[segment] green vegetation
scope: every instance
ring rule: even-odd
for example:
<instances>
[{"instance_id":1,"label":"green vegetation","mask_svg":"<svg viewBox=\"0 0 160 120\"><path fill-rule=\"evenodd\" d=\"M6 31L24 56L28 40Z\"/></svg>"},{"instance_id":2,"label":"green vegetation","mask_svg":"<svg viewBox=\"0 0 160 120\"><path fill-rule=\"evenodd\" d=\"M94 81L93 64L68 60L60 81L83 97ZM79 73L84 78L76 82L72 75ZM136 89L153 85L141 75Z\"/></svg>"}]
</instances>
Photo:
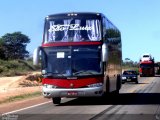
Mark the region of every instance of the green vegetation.
<instances>
[{"instance_id":1,"label":"green vegetation","mask_svg":"<svg viewBox=\"0 0 160 120\"><path fill-rule=\"evenodd\" d=\"M29 72L34 71L41 68L39 67L41 66L33 66L31 57L30 59L29 57L29 53L26 49L27 44L30 43L30 39L27 35L23 34L20 32L15 32L11 33L7 33L1 37L0 38L0 77L3 76L14 76L27 74ZM27 59L29 60L24 60Z\"/></svg>"},{"instance_id":2,"label":"green vegetation","mask_svg":"<svg viewBox=\"0 0 160 120\"><path fill-rule=\"evenodd\" d=\"M12 96L3 100L4 101L0 101L0 104L12 102L22 100L31 98L41 96L42 93L40 92L32 92L34 93L22 94L23 95Z\"/></svg>"},{"instance_id":3,"label":"green vegetation","mask_svg":"<svg viewBox=\"0 0 160 120\"><path fill-rule=\"evenodd\" d=\"M122 69L125 70L133 70L137 71L138 74L139 72L139 68L137 67L123 66Z\"/></svg>"},{"instance_id":4,"label":"green vegetation","mask_svg":"<svg viewBox=\"0 0 160 120\"><path fill-rule=\"evenodd\" d=\"M139 72L139 64L137 62L129 61L126 62L125 60L122 64L122 69L125 70L136 70L137 72L138 74Z\"/></svg>"},{"instance_id":5,"label":"green vegetation","mask_svg":"<svg viewBox=\"0 0 160 120\"><path fill-rule=\"evenodd\" d=\"M29 72L30 72L40 69L40 66L35 67L35 65L34 67L31 60L12 60L6 61L8 60L1 60L0 58L0 74L1 78L3 76L11 76L24 75L28 73Z\"/></svg>"},{"instance_id":6,"label":"green vegetation","mask_svg":"<svg viewBox=\"0 0 160 120\"><path fill-rule=\"evenodd\" d=\"M8 33L1 37L0 40L0 59L8 60L23 59L29 56L29 52L26 49L27 43L30 43L30 41L29 37L25 35L20 32L16 32L12 33Z\"/></svg>"}]
</instances>

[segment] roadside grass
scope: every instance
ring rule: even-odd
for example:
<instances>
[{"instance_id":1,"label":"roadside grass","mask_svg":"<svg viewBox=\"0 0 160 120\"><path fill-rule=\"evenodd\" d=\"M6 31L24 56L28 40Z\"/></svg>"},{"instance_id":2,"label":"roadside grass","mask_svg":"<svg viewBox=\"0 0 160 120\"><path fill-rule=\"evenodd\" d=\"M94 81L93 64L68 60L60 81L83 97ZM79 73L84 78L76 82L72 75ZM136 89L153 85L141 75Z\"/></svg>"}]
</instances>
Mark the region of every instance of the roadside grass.
<instances>
[{"instance_id":1,"label":"roadside grass","mask_svg":"<svg viewBox=\"0 0 160 120\"><path fill-rule=\"evenodd\" d=\"M33 64L31 60L7 60L9 61L5 60L1 60L0 58L0 77L7 76L12 76L25 75L29 72L36 71L36 70L40 70L40 66L33 66Z\"/></svg>"},{"instance_id":2,"label":"roadside grass","mask_svg":"<svg viewBox=\"0 0 160 120\"><path fill-rule=\"evenodd\" d=\"M30 93L17 95L16 96L12 96L0 101L0 104L8 103L18 101L27 99L37 97L42 95L43 94L39 91L37 92Z\"/></svg>"},{"instance_id":3,"label":"roadside grass","mask_svg":"<svg viewBox=\"0 0 160 120\"><path fill-rule=\"evenodd\" d=\"M137 71L138 74L139 72L139 68L137 67L123 66L122 65L122 70L133 70Z\"/></svg>"}]
</instances>

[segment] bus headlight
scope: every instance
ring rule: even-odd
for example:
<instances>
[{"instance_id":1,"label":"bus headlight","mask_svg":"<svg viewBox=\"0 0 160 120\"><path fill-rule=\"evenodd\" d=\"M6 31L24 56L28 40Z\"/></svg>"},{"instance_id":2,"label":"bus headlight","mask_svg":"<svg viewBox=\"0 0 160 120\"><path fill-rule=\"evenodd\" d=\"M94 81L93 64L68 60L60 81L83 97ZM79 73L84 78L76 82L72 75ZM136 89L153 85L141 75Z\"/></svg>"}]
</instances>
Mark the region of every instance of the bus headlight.
<instances>
[{"instance_id":1,"label":"bus headlight","mask_svg":"<svg viewBox=\"0 0 160 120\"><path fill-rule=\"evenodd\" d=\"M46 70L42 70L42 74L46 74L47 73Z\"/></svg>"},{"instance_id":2,"label":"bus headlight","mask_svg":"<svg viewBox=\"0 0 160 120\"><path fill-rule=\"evenodd\" d=\"M122 79L126 79L126 77L122 77Z\"/></svg>"},{"instance_id":3,"label":"bus headlight","mask_svg":"<svg viewBox=\"0 0 160 120\"><path fill-rule=\"evenodd\" d=\"M51 89L53 88L57 88L57 86L46 84L44 84L43 87Z\"/></svg>"},{"instance_id":4,"label":"bus headlight","mask_svg":"<svg viewBox=\"0 0 160 120\"><path fill-rule=\"evenodd\" d=\"M98 87L102 86L102 83L97 83L88 85L86 86L90 87Z\"/></svg>"}]
</instances>

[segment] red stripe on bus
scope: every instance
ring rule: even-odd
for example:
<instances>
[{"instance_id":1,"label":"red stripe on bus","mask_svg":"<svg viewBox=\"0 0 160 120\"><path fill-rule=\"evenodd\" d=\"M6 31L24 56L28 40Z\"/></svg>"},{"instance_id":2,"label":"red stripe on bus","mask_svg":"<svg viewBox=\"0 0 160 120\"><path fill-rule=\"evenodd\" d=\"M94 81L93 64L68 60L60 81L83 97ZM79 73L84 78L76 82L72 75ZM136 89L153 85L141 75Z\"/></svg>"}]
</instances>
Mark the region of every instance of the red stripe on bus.
<instances>
[{"instance_id":1,"label":"red stripe on bus","mask_svg":"<svg viewBox=\"0 0 160 120\"><path fill-rule=\"evenodd\" d=\"M155 62L152 61L144 61L140 62L140 64L150 64Z\"/></svg>"},{"instance_id":2,"label":"red stripe on bus","mask_svg":"<svg viewBox=\"0 0 160 120\"><path fill-rule=\"evenodd\" d=\"M77 88L84 87L90 84L98 83L103 81L103 77L99 77L97 78L88 78L74 79L70 80L72 79L57 79L43 78L42 80L42 84L48 84L53 85L64 88L71 88L72 85L73 88Z\"/></svg>"},{"instance_id":3,"label":"red stripe on bus","mask_svg":"<svg viewBox=\"0 0 160 120\"><path fill-rule=\"evenodd\" d=\"M53 42L55 43L50 43L42 44L42 47L46 47L59 46L64 46L77 45L99 45L103 43L101 42Z\"/></svg>"}]
</instances>

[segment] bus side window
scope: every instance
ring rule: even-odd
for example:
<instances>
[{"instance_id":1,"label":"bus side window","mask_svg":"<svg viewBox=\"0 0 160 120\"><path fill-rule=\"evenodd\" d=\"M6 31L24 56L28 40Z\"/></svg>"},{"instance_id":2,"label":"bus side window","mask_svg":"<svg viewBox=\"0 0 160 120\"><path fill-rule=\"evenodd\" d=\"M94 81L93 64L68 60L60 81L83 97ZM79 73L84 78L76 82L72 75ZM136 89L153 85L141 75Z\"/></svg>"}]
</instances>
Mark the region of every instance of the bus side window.
<instances>
[{"instance_id":1,"label":"bus side window","mask_svg":"<svg viewBox=\"0 0 160 120\"><path fill-rule=\"evenodd\" d=\"M107 40L107 29L106 20L103 16L103 40Z\"/></svg>"}]
</instances>

